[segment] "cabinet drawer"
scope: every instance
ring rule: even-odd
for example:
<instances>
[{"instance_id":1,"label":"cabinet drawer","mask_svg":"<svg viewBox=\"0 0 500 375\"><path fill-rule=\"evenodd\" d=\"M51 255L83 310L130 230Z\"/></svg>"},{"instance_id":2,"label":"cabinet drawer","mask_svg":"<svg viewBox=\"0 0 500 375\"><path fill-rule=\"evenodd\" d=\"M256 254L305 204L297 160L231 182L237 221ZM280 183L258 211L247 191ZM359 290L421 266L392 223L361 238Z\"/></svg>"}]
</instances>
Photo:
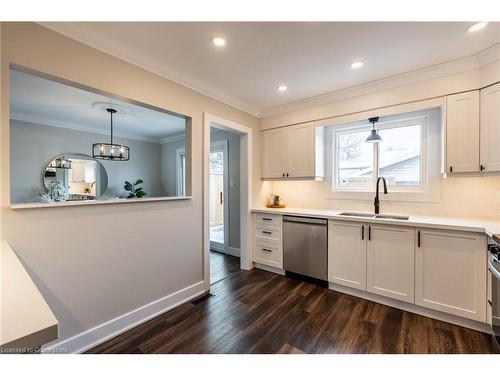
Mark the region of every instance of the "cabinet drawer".
<instances>
[{"instance_id":1,"label":"cabinet drawer","mask_svg":"<svg viewBox=\"0 0 500 375\"><path fill-rule=\"evenodd\" d=\"M254 232L255 238L257 240L261 240L277 242L281 243L282 241L282 231L281 227L275 226L269 226L257 225Z\"/></svg>"},{"instance_id":2,"label":"cabinet drawer","mask_svg":"<svg viewBox=\"0 0 500 375\"><path fill-rule=\"evenodd\" d=\"M255 214L255 226L261 226L272 227L270 226L276 227L280 227L281 229L282 223L282 215L268 214Z\"/></svg>"},{"instance_id":3,"label":"cabinet drawer","mask_svg":"<svg viewBox=\"0 0 500 375\"><path fill-rule=\"evenodd\" d=\"M254 261L261 264L267 265L281 269L283 267L282 250L280 245L273 243L266 242L260 241L256 241L254 245Z\"/></svg>"}]
</instances>

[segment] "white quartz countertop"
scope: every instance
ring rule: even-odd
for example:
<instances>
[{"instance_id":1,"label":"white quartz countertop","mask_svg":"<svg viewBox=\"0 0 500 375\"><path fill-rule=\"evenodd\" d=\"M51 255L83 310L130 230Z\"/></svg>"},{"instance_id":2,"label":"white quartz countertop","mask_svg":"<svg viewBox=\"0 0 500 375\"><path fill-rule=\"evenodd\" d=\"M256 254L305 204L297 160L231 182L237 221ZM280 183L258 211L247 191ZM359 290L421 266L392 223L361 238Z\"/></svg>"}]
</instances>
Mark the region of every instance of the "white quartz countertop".
<instances>
[{"instance_id":1,"label":"white quartz countertop","mask_svg":"<svg viewBox=\"0 0 500 375\"><path fill-rule=\"evenodd\" d=\"M292 215L310 217L373 223L382 223L396 225L416 227L455 230L484 233L490 236L496 233L500 233L500 222L463 219L448 217L426 216L421 216L383 212L382 215L392 215L409 216L408 220L387 219L349 216L343 216L339 214L346 211L340 211L320 209L290 208L277 209L264 207L262 208L254 208L251 212L271 214Z\"/></svg>"},{"instance_id":2,"label":"white quartz countertop","mask_svg":"<svg viewBox=\"0 0 500 375\"><path fill-rule=\"evenodd\" d=\"M1 353L23 353L25 349L29 350L56 339L58 335L58 323L49 307L14 251L6 241L1 241L0 270L1 274L0 281L0 345Z\"/></svg>"}]
</instances>

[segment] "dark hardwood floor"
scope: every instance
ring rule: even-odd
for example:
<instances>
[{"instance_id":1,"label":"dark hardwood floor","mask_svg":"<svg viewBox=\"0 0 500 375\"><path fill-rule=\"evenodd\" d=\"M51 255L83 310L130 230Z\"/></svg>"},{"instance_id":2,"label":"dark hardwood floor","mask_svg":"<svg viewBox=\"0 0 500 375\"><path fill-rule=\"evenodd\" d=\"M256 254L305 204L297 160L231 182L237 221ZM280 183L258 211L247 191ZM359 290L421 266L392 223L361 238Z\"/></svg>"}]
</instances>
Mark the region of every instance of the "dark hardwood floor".
<instances>
[{"instance_id":1,"label":"dark hardwood floor","mask_svg":"<svg viewBox=\"0 0 500 375\"><path fill-rule=\"evenodd\" d=\"M213 282L211 294L182 305L92 349L87 353L490 353L492 348L489 335L414 314L337 292L303 281L285 277L257 269L246 271L238 270L240 259L213 253L213 275L218 281Z\"/></svg>"},{"instance_id":2,"label":"dark hardwood floor","mask_svg":"<svg viewBox=\"0 0 500 375\"><path fill-rule=\"evenodd\" d=\"M210 251L210 278L211 284L218 282L240 271L240 258L220 253L215 251Z\"/></svg>"}]
</instances>

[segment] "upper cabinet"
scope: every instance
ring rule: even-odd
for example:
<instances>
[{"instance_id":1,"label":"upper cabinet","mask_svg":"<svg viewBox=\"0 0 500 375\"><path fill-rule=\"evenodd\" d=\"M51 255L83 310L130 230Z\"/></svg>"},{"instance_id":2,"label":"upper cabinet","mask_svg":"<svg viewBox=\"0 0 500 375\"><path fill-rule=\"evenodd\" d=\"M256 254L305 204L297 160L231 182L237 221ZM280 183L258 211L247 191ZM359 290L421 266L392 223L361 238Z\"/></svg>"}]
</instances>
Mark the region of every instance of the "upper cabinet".
<instances>
[{"instance_id":1,"label":"upper cabinet","mask_svg":"<svg viewBox=\"0 0 500 375\"><path fill-rule=\"evenodd\" d=\"M446 123L446 173L475 172L495 172L500 171L500 149L497 145L500 141L500 82L487 88L447 96Z\"/></svg>"},{"instance_id":2,"label":"upper cabinet","mask_svg":"<svg viewBox=\"0 0 500 375\"><path fill-rule=\"evenodd\" d=\"M448 96L446 102L447 112L446 110L447 126L446 138L447 154L447 172L451 173L458 172L475 172L479 171L479 133L480 128L479 101L479 91L472 91Z\"/></svg>"},{"instance_id":3,"label":"upper cabinet","mask_svg":"<svg viewBox=\"0 0 500 375\"><path fill-rule=\"evenodd\" d=\"M480 129L481 137L480 160L485 172L500 171L500 149L498 145L500 142L500 83L485 88L481 90L481 124Z\"/></svg>"},{"instance_id":4,"label":"upper cabinet","mask_svg":"<svg viewBox=\"0 0 500 375\"><path fill-rule=\"evenodd\" d=\"M284 132L283 127L279 129L265 131L262 138L263 152L263 177L266 178L272 179L285 177L285 166L284 159L285 149Z\"/></svg>"},{"instance_id":5,"label":"upper cabinet","mask_svg":"<svg viewBox=\"0 0 500 375\"><path fill-rule=\"evenodd\" d=\"M263 179L320 179L324 177L323 166L323 128L315 128L314 123L307 123L298 125L265 131L262 133L263 155Z\"/></svg>"}]
</instances>

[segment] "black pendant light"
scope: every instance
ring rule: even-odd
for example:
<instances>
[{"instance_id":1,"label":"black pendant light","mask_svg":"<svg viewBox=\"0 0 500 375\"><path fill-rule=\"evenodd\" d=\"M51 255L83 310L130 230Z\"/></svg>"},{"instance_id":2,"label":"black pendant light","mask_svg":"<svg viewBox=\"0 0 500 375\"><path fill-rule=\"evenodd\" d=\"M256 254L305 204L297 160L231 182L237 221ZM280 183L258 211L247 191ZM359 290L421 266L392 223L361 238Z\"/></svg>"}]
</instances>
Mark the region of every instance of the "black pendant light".
<instances>
[{"instance_id":1,"label":"black pendant light","mask_svg":"<svg viewBox=\"0 0 500 375\"><path fill-rule=\"evenodd\" d=\"M365 141L367 143L378 143L382 141L382 140L381 136L377 133L377 130L375 130L375 124L378 122L379 118L380 117L371 117L373 118L369 118L369 122L372 123L372 129L370 134Z\"/></svg>"},{"instance_id":2,"label":"black pendant light","mask_svg":"<svg viewBox=\"0 0 500 375\"><path fill-rule=\"evenodd\" d=\"M98 159L110 160L115 161L128 161L130 154L130 147L122 145L113 143L113 116L118 110L111 108L106 108L106 110L110 115L111 132L110 133L110 143L96 143L92 145L92 157Z\"/></svg>"}]
</instances>

